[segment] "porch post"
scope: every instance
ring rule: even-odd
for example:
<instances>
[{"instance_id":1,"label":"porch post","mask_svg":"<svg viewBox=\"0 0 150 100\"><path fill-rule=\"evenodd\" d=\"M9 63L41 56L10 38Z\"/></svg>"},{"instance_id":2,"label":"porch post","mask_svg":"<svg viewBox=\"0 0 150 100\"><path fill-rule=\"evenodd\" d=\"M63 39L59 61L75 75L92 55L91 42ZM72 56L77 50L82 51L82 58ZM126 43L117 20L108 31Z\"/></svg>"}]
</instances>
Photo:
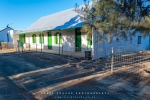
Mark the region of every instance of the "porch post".
<instances>
[{"instance_id":1,"label":"porch post","mask_svg":"<svg viewBox=\"0 0 150 100\"><path fill-rule=\"evenodd\" d=\"M42 51L42 33L41 31L40 35L41 47L41 53Z\"/></svg>"}]
</instances>

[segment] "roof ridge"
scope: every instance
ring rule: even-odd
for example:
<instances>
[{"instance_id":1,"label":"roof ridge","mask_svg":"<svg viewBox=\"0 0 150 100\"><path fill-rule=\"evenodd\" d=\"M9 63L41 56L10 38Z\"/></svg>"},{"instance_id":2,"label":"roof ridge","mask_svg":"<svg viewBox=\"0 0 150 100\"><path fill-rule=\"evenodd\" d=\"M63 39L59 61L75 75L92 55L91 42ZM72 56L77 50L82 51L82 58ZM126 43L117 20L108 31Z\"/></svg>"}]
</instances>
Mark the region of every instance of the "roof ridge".
<instances>
[{"instance_id":1,"label":"roof ridge","mask_svg":"<svg viewBox=\"0 0 150 100\"><path fill-rule=\"evenodd\" d=\"M13 31L14 29L10 27L7 27L1 30L0 31L0 32L6 30L4 29L11 28Z\"/></svg>"}]
</instances>

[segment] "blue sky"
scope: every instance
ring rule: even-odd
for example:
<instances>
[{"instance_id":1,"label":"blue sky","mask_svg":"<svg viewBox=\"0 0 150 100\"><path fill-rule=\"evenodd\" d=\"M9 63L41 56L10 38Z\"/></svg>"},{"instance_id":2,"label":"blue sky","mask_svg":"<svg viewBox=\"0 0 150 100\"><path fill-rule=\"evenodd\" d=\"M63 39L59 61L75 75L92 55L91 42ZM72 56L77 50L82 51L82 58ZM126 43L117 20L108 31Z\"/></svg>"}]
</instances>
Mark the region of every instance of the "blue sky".
<instances>
[{"instance_id":1,"label":"blue sky","mask_svg":"<svg viewBox=\"0 0 150 100\"><path fill-rule=\"evenodd\" d=\"M80 5L84 3L83 0L0 0L0 29L2 29L6 27L9 23L9 26L17 30L24 30L41 17L44 16L48 15L64 10L74 7L76 3ZM10 24L11 22L12 24L12 25Z\"/></svg>"}]
</instances>

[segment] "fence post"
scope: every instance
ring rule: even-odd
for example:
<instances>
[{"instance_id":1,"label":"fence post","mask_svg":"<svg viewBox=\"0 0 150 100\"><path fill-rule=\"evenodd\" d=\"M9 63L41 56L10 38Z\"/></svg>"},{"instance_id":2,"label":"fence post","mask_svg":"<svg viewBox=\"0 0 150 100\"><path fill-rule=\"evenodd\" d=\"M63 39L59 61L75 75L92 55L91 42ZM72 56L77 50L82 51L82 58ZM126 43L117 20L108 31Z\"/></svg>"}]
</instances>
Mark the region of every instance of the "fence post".
<instances>
[{"instance_id":1,"label":"fence post","mask_svg":"<svg viewBox=\"0 0 150 100\"><path fill-rule=\"evenodd\" d=\"M18 53L20 53L20 40L17 40L18 46Z\"/></svg>"},{"instance_id":2,"label":"fence post","mask_svg":"<svg viewBox=\"0 0 150 100\"><path fill-rule=\"evenodd\" d=\"M41 53L42 51L42 42L41 44Z\"/></svg>"},{"instance_id":3,"label":"fence post","mask_svg":"<svg viewBox=\"0 0 150 100\"><path fill-rule=\"evenodd\" d=\"M114 60L114 50L112 46L112 50L111 53L112 51L111 58L112 56L111 61L111 71L113 74L113 70Z\"/></svg>"},{"instance_id":4,"label":"fence post","mask_svg":"<svg viewBox=\"0 0 150 100\"><path fill-rule=\"evenodd\" d=\"M29 52L30 50L30 42L29 44Z\"/></svg>"},{"instance_id":5,"label":"fence post","mask_svg":"<svg viewBox=\"0 0 150 100\"><path fill-rule=\"evenodd\" d=\"M21 49L23 54L23 50L24 46L23 47L24 43L22 43L22 48Z\"/></svg>"},{"instance_id":6,"label":"fence post","mask_svg":"<svg viewBox=\"0 0 150 100\"><path fill-rule=\"evenodd\" d=\"M36 45L36 54L37 52L37 43Z\"/></svg>"},{"instance_id":7,"label":"fence post","mask_svg":"<svg viewBox=\"0 0 150 100\"><path fill-rule=\"evenodd\" d=\"M62 56L63 54L63 44L62 46Z\"/></svg>"}]
</instances>

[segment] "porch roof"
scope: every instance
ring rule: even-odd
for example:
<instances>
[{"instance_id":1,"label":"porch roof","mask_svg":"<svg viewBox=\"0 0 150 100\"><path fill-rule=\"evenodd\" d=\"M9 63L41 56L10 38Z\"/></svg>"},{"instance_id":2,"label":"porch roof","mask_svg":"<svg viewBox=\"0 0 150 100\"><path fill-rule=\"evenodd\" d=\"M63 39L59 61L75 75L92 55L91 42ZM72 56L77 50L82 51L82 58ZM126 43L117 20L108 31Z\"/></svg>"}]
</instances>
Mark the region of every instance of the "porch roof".
<instances>
[{"instance_id":1,"label":"porch roof","mask_svg":"<svg viewBox=\"0 0 150 100\"><path fill-rule=\"evenodd\" d=\"M60 30L73 29L78 28L83 26L83 22L80 19L78 14L74 11L73 12L74 8L70 9L63 11L57 13L42 17L38 20L35 22L24 31L23 31L17 34L22 34L33 33L38 32L49 31Z\"/></svg>"}]
</instances>

